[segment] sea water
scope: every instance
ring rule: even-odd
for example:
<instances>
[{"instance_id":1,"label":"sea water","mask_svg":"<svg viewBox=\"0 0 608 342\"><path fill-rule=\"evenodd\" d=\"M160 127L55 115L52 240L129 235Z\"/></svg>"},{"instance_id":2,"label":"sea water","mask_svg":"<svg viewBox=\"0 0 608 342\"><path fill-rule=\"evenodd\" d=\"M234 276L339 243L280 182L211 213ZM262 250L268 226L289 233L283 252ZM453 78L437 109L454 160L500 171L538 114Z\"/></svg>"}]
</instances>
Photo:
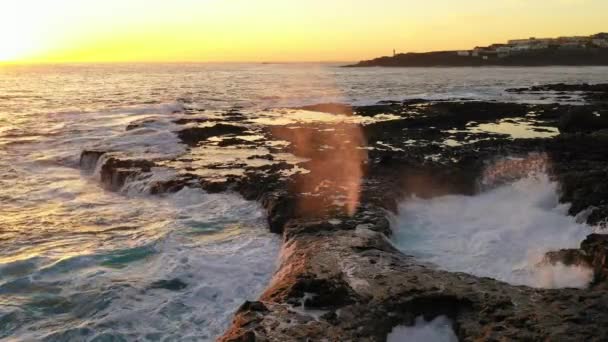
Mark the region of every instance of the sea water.
<instances>
[{"instance_id":1,"label":"sea water","mask_svg":"<svg viewBox=\"0 0 608 342\"><path fill-rule=\"evenodd\" d=\"M264 215L258 205L231 194L210 195L196 188L185 188L176 194L149 196L146 182L132 182L115 193L104 190L95 171L79 165L80 153L86 149L111 149L133 157L150 159L178 156L188 150L177 139L172 121L191 110L209 113L234 108L262 119L267 108L328 102L365 103L412 98L466 98L484 100L551 102L552 98L504 93L505 88L560 82L603 82L608 68L478 68L346 69L334 64L109 64L105 65L0 65L0 339L13 340L85 341L99 340L213 340L228 326L233 312L245 299L256 299L273 274L281 240L267 231ZM441 207L439 219L446 220L457 211L449 209L455 199L443 198L429 201L416 200L401 207L403 212L435 213ZM557 246L570 246L583 235L573 223L564 223L563 214L542 206L525 214L550 214L556 229L564 228L566 236ZM499 272L479 272L474 269L457 269L509 279L511 272L499 264L494 266ZM484 196L499 202L516 198L507 188ZM155 124L127 133L127 124L153 119ZM456 219L455 242L468 233ZM483 216L472 197L469 214ZM167 170L154 170L153 177L170 177ZM528 278L516 277L516 282L529 283ZM500 234L500 226L486 234ZM518 209L504 206L498 212ZM539 190L554 186L545 182ZM419 221L402 221L415 226ZM441 226L435 233L446 234ZM431 241L424 235L414 238ZM481 265L480 261L472 260L471 265ZM554 233L545 229L542 234Z\"/></svg>"},{"instance_id":2,"label":"sea water","mask_svg":"<svg viewBox=\"0 0 608 342\"><path fill-rule=\"evenodd\" d=\"M527 174L519 179L482 191L475 195L452 195L426 199L414 197L404 200L399 207L399 214L394 220L394 240L397 246L406 253L414 255L421 261L428 262L448 271L467 273L482 277L488 277L513 284L543 288L584 287L592 280L593 272L585 267L546 263L545 256L547 252L577 247L596 228L577 222L576 217L568 216L568 204L559 204L558 184L550 180L546 173Z\"/></svg>"}]
</instances>

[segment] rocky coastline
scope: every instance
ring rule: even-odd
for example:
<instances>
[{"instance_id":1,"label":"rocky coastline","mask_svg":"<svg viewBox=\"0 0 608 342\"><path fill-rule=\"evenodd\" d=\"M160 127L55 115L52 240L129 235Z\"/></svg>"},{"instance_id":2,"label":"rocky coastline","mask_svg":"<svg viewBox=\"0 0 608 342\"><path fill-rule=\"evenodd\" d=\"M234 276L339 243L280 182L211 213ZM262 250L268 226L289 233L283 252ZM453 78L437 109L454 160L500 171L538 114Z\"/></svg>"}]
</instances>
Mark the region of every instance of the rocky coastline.
<instances>
[{"instance_id":1,"label":"rocky coastline","mask_svg":"<svg viewBox=\"0 0 608 342\"><path fill-rule=\"evenodd\" d=\"M551 85L509 90L513 93L548 92L573 101L569 104L529 104L451 100L442 101L410 100L355 107L342 104L324 104L292 109L336 117L325 121L285 121L292 111L276 112L276 117L264 118L248 115L240 108L213 114L193 111L175 121L179 139L190 148L187 154L174 158L147 159L105 150L86 150L80 157L83 171L98 169L103 186L116 192L132 179L149 180L149 193L161 195L187 187L200 187L210 193L231 191L260 202L267 212L269 230L283 236L281 260L271 283L257 301L244 303L236 313L233 323L219 341L384 341L396 325L412 325L419 315L428 320L444 315L451 319L455 333L461 341L541 341L600 341L608 339L608 294L606 288L608 241L603 235L590 235L578 249L549 252L546 262L583 265L594 270L594 281L587 289L536 289L437 269L397 250L391 242L391 219L400 200L412 195L427 198L449 194L475 195L485 187L479 181L489 163L507 157L521 157L522 163L550 160L541 166L561 185L561 201L572 204L569 213L593 225L605 226L608 215L608 122L608 85ZM500 125L525 127L530 136L513 136L502 131ZM151 170L170 169L177 175L169 179L152 179ZM518 174L509 168L496 176L495 183L505 182ZM154 122L132 123L126 130L143 129ZM498 129L483 130L484 124Z\"/></svg>"},{"instance_id":2,"label":"rocky coastline","mask_svg":"<svg viewBox=\"0 0 608 342\"><path fill-rule=\"evenodd\" d=\"M386 56L368 60L361 61L355 64L345 66L348 67L472 67L495 66L509 66L514 67L523 66L528 67L551 66L604 66L608 65L608 48L596 48L598 49L562 50L547 49L520 55L514 55L502 58L495 57L486 59L470 56L462 56L458 55L458 51L444 51L420 53L414 53L398 54L394 56Z\"/></svg>"}]
</instances>

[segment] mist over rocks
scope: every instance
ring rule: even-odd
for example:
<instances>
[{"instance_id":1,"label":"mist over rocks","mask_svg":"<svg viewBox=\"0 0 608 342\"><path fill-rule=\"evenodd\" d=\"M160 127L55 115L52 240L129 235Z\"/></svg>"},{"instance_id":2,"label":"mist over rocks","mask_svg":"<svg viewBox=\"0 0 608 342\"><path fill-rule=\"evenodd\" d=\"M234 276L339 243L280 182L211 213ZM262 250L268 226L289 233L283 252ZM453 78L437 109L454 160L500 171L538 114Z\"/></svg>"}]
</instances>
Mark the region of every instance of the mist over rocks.
<instances>
[{"instance_id":1,"label":"mist over rocks","mask_svg":"<svg viewBox=\"0 0 608 342\"><path fill-rule=\"evenodd\" d=\"M116 192L135 188L160 195L192 186L210 192L235 192L250 200L258 200L266 210L269 230L283 236L284 242L279 268L258 301L245 303L236 313L232 324L220 341L265 341L328 340L384 341L396 326L412 326L421 315L427 322L445 315L453 324L454 333L461 341L488 340L523 340L598 341L608 339L608 293L604 290L606 239L592 235L577 249L547 253L548 262L583 265L594 269L594 282L586 289L538 289L442 270L398 250L391 241L391 220L401 201L409 197L430 198L454 194L471 196L521 176L522 160L536 161L528 155L543 156L548 177L560 183L560 201L571 204L569 214L596 226L605 224L608 213L608 189L605 185L608 150L602 130L591 123L586 130L565 130L560 126L566 116L570 122L584 121L586 113L606 114L606 105L599 96L577 104L524 104L457 100L451 101L416 100L384 102L369 106L351 106L343 104L323 104L295 109L310 112L333 113L336 121L285 121L282 113L273 113L272 122L240 109L210 117L194 110L175 120L176 134L188 150L179 156L149 160L125 157L116 151L84 151L81 157L81 168L100 171L100 179ZM490 163L510 158L517 160L494 174L490 184L481 183ZM563 89L563 96L577 97L579 90Z\"/></svg>"},{"instance_id":2,"label":"mist over rocks","mask_svg":"<svg viewBox=\"0 0 608 342\"><path fill-rule=\"evenodd\" d=\"M594 278L591 286L600 286L605 288L608 277L608 235L595 234L591 234L582 242L579 249L569 249L551 252L546 255L547 261L551 263L562 263L566 265L584 266L594 269Z\"/></svg>"}]
</instances>

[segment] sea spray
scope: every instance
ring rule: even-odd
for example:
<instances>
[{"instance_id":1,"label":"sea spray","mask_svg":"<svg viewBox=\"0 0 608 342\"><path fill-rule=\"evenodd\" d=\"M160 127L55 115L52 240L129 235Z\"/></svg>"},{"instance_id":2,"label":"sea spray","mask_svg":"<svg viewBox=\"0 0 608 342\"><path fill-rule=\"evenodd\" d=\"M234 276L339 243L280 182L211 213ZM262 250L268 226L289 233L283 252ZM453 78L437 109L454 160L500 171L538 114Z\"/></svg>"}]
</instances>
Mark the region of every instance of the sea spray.
<instances>
[{"instance_id":1,"label":"sea spray","mask_svg":"<svg viewBox=\"0 0 608 342\"><path fill-rule=\"evenodd\" d=\"M548 288L583 287L591 280L592 272L586 268L543 264L545 253L566 248L577 248L582 240L593 231L592 227L577 223L575 218L567 215L568 206L559 203L558 184L543 173L534 173L519 179L473 196L452 195L428 199L411 198L401 203L394 225L396 245L405 252L417 256L420 260L433 263L445 270L469 273L478 276L489 277L514 284Z\"/></svg>"},{"instance_id":2,"label":"sea spray","mask_svg":"<svg viewBox=\"0 0 608 342\"><path fill-rule=\"evenodd\" d=\"M0 268L0 301L13 303L0 312L8 328L0 333L0 338L9 335L22 340L70 340L78 336L85 336L89 339L139 340L150 339L190 339L212 341L226 329L234 312L243 301L255 299L266 285L274 271L281 240L268 232L264 224L264 214L258 204L230 194L208 194L199 189L185 188L178 192L162 197L125 194L121 195L99 191L95 196L98 202L108 196L117 203L105 203L111 213L122 213L126 221L119 225L109 225L111 218L98 219L96 223L109 229L85 235L83 229L58 241L66 244L77 237L82 249L75 248L60 259L55 259L54 249L29 259L4 260Z\"/></svg>"},{"instance_id":3,"label":"sea spray","mask_svg":"<svg viewBox=\"0 0 608 342\"><path fill-rule=\"evenodd\" d=\"M418 342L457 342L458 339L453 330L451 321L446 316L440 316L429 322L425 321L423 316L417 318L414 326L396 326L387 338L387 342L403 342L407 341Z\"/></svg>"}]
</instances>

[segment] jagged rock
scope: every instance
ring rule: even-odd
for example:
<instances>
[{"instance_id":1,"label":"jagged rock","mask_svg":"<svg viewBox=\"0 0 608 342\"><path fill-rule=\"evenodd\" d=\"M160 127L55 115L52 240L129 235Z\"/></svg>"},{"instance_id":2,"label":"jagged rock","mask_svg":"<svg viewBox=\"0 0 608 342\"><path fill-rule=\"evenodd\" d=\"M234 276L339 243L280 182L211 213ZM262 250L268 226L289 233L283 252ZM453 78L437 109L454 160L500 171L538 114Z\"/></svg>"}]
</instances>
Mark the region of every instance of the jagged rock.
<instances>
[{"instance_id":1,"label":"jagged rock","mask_svg":"<svg viewBox=\"0 0 608 342\"><path fill-rule=\"evenodd\" d=\"M560 118L559 125L560 132L570 133L579 132L591 132L608 128L608 118L596 114L588 108L582 107L580 108L572 108Z\"/></svg>"},{"instance_id":2,"label":"jagged rock","mask_svg":"<svg viewBox=\"0 0 608 342\"><path fill-rule=\"evenodd\" d=\"M519 93L524 92L543 92L550 91L563 92L561 93L568 92L580 91L585 92L608 92L608 84L587 84L589 83L575 84L558 83L552 84L535 86L529 87L508 89L505 91Z\"/></svg>"},{"instance_id":3,"label":"jagged rock","mask_svg":"<svg viewBox=\"0 0 608 342\"><path fill-rule=\"evenodd\" d=\"M86 172L90 172L94 171L100 158L107 152L103 151L98 151L86 150L82 152L80 158L79 165L81 169Z\"/></svg>"},{"instance_id":4,"label":"jagged rock","mask_svg":"<svg viewBox=\"0 0 608 342\"><path fill-rule=\"evenodd\" d=\"M107 158L101 168L101 181L109 190L116 191L120 190L124 185L127 179L145 172L150 172L151 168L156 165L154 162L146 160L141 160L119 159L116 157Z\"/></svg>"},{"instance_id":5,"label":"jagged rock","mask_svg":"<svg viewBox=\"0 0 608 342\"><path fill-rule=\"evenodd\" d=\"M218 123L214 125L206 127L195 127L187 128L183 130L178 132L178 136L182 141L184 143L190 146L196 146L202 141L206 140L211 137L221 136L231 134L241 134L248 130L247 128L240 126Z\"/></svg>"},{"instance_id":6,"label":"jagged rock","mask_svg":"<svg viewBox=\"0 0 608 342\"><path fill-rule=\"evenodd\" d=\"M128 131L129 131L141 128L146 126L147 125L155 123L156 121L152 119L144 119L146 120L141 120L128 124L125 130Z\"/></svg>"},{"instance_id":7,"label":"jagged rock","mask_svg":"<svg viewBox=\"0 0 608 342\"><path fill-rule=\"evenodd\" d=\"M252 336L257 341L296 341L300 340L357 341L384 341L394 326L413 323L416 317L421 316L430 319L443 315L452 319L456 333L461 341L493 340L600 340L608 338L608 332L602 328L608 320L601 305L608 304L608 295L605 291L565 290L542 290L510 285L485 278L478 278L464 274L443 272L424 265L394 249L382 234L365 229L329 230L319 229L315 233L296 233L284 244L280 268L260 300L267 309L261 312L238 312L231 327L219 341L234 341L243 336Z\"/></svg>"},{"instance_id":8,"label":"jagged rock","mask_svg":"<svg viewBox=\"0 0 608 342\"><path fill-rule=\"evenodd\" d=\"M568 249L547 253L546 258L547 261L554 264L560 262L566 265L572 265L588 267L594 269L594 284L598 284L604 282L608 279L608 235L596 234L590 234L581 244L580 249Z\"/></svg>"},{"instance_id":9,"label":"jagged rock","mask_svg":"<svg viewBox=\"0 0 608 342\"><path fill-rule=\"evenodd\" d=\"M174 179L156 182L150 185L150 194L153 195L172 193L178 192L187 186L192 185L196 178L191 175L186 174Z\"/></svg>"},{"instance_id":10,"label":"jagged rock","mask_svg":"<svg viewBox=\"0 0 608 342\"><path fill-rule=\"evenodd\" d=\"M576 92L582 92L585 98L591 101L600 102L604 102L608 101L608 84L589 84L585 83L581 84L569 84L560 83L554 84L536 86L524 88L515 88L505 90L508 92L516 93L539 92L558 92L562 95L572 94Z\"/></svg>"},{"instance_id":11,"label":"jagged rock","mask_svg":"<svg viewBox=\"0 0 608 342\"><path fill-rule=\"evenodd\" d=\"M271 232L281 234L287 221L291 219L295 216L296 206L296 200L295 198L284 193L270 193L263 196L261 200L262 206L266 209L269 228Z\"/></svg>"},{"instance_id":12,"label":"jagged rock","mask_svg":"<svg viewBox=\"0 0 608 342\"><path fill-rule=\"evenodd\" d=\"M188 285L181 280L177 278L174 279L168 280L161 280L153 282L150 286L150 288L155 289L164 289L172 291L179 291L185 289Z\"/></svg>"},{"instance_id":13,"label":"jagged rock","mask_svg":"<svg viewBox=\"0 0 608 342\"><path fill-rule=\"evenodd\" d=\"M123 160L115 153L107 153L101 172L102 181L112 190L119 190L127 178L144 174L156 166L175 168L177 177L159 180L151 186L151 193L175 192L186 186L199 187L209 192L235 191L250 200L259 200L266 211L270 231L283 235L284 244L280 267L259 301L245 303L238 311L232 325L221 341L296 341L300 340L359 341L383 341L395 325L411 325L419 315L429 320L444 315L454 321L454 330L462 341L493 340L599 341L608 339L607 295L600 285L585 289L542 290L510 285L489 279L438 270L396 250L387 238L391 233L388 217L401 199L408 196L431 197L449 194L473 194L480 190L479 178L489 162L507 156L527 156L531 153L546 156L548 173L561 184L561 201L572 203L570 213L590 223L605 220L608 216L607 160L608 150L603 131L566 133L554 138L514 139L506 135L466 132L467 127L482 123L521 122L540 127L556 127L562 114L577 112L571 106L514 104L454 101L436 102L414 100L355 107L333 104L308 107L304 109L372 117L378 114L394 114L398 119L361 125L302 124L261 129L264 135L292 143L286 148L264 146L262 141L243 143L233 135L260 128L248 126L248 118L238 113L227 113L225 123L219 118L215 126L186 128L179 133L181 139L192 147L213 143L214 149L231 145L231 149L265 148L269 151L229 163L197 165L196 154L169 161ZM606 276L606 243L602 236L590 236L579 249L551 253L546 258L570 264L588 265L596 270L596 283L602 284ZM327 170L362 171L359 203L353 212L346 213L334 200L341 190L327 186L327 177L318 176ZM341 152L365 150L361 170L350 168L323 148L324 142L335 138L333 149ZM301 157L317 159L299 163L311 173L281 175L294 166L282 160L278 153L291 152ZM80 156L82 166L94 164L104 152L89 151ZM206 124L207 119L177 119L176 124ZM344 143L353 130L359 133L351 146L357 148L348 150ZM298 210L303 202L313 202L316 210L309 212ZM594 113L603 110L599 105L585 105L581 111ZM447 147L443 142L447 139L456 139L468 144ZM228 136L224 143L206 142L212 136ZM269 162L253 166L247 163L261 158ZM298 139L302 136L313 137L306 146ZM242 171L235 175L228 172L233 168ZM304 192L300 184L311 184Z\"/></svg>"},{"instance_id":14,"label":"jagged rock","mask_svg":"<svg viewBox=\"0 0 608 342\"><path fill-rule=\"evenodd\" d=\"M608 205L602 205L590 208L590 213L587 219L587 223L591 225L600 227L607 228L608 222L607 217L608 219Z\"/></svg>"},{"instance_id":15,"label":"jagged rock","mask_svg":"<svg viewBox=\"0 0 608 342\"><path fill-rule=\"evenodd\" d=\"M585 239L581 244L581 248L589 257L590 265L594 268L595 280L597 282L605 281L608 277L608 235L592 234Z\"/></svg>"},{"instance_id":16,"label":"jagged rock","mask_svg":"<svg viewBox=\"0 0 608 342\"><path fill-rule=\"evenodd\" d=\"M582 49L576 50L547 48L521 54L514 54L501 58L491 57L486 59L474 56L461 56L457 55L456 51L442 51L419 53L402 53L391 56L386 56L360 62L353 65L348 65L344 67L435 67L439 66L462 67L503 66L533 66L531 67L560 65L569 66L603 66L608 65L608 49Z\"/></svg>"}]
</instances>

